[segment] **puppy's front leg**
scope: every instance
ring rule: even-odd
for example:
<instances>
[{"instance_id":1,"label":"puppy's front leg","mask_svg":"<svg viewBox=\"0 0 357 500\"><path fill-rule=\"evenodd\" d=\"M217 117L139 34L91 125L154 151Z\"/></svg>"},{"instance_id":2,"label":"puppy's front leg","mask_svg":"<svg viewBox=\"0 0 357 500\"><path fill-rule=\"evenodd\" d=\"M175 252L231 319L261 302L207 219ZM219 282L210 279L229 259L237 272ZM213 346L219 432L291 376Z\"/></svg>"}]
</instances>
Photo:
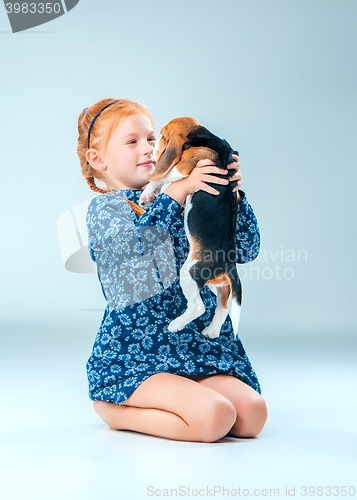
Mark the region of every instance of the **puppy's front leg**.
<instances>
[{"instance_id":1,"label":"puppy's front leg","mask_svg":"<svg viewBox=\"0 0 357 500\"><path fill-rule=\"evenodd\" d=\"M151 205L160 192L161 188L164 183L162 182L162 178L150 182L145 188L140 196L139 201L139 205L142 206L146 206ZM151 193L154 197L153 201L152 199L151 201L149 195L150 195Z\"/></svg>"},{"instance_id":2,"label":"puppy's front leg","mask_svg":"<svg viewBox=\"0 0 357 500\"><path fill-rule=\"evenodd\" d=\"M150 205L155 200L151 201L149 199L149 194L153 194L155 198L157 197L160 192L162 186L165 184L171 183L182 179L188 176L184 175L178 171L176 167L173 167L167 174L160 178L152 181L148 184L141 195L139 199L139 205L142 206Z\"/></svg>"}]
</instances>

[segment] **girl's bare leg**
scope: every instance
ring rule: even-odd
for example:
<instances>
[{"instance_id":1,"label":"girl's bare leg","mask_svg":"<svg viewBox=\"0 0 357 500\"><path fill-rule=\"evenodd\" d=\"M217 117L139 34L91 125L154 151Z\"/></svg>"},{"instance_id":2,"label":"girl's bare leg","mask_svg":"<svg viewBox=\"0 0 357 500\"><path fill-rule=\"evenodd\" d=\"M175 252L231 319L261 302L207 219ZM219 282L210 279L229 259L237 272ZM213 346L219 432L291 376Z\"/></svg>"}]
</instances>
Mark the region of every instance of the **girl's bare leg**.
<instances>
[{"instance_id":1,"label":"girl's bare leg","mask_svg":"<svg viewBox=\"0 0 357 500\"><path fill-rule=\"evenodd\" d=\"M234 406L236 410L237 416L235 423L230 430L229 434L236 437L249 438L255 437L262 431L267 419L267 409L266 404L262 396L249 386L240 380L232 376L226 375L215 375L213 376L203 377L196 379L199 384L214 390L222 395L230 401Z\"/></svg>"},{"instance_id":2,"label":"girl's bare leg","mask_svg":"<svg viewBox=\"0 0 357 500\"><path fill-rule=\"evenodd\" d=\"M208 442L214 442L226 435L235 424L237 415L234 405L225 397L215 390L203 384L177 375L165 373L158 373L145 380L122 405L100 401L94 402L94 409L107 425L114 429L131 430L162 437L178 440Z\"/></svg>"}]
</instances>

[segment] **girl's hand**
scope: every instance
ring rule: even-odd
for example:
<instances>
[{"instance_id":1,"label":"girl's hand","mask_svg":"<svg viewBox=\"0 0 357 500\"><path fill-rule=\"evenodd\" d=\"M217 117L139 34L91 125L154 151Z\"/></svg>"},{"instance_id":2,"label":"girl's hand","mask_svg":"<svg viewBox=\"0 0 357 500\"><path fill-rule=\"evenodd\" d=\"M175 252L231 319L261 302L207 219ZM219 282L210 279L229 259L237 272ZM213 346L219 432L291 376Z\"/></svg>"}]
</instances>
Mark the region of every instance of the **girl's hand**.
<instances>
[{"instance_id":1,"label":"girl's hand","mask_svg":"<svg viewBox=\"0 0 357 500\"><path fill-rule=\"evenodd\" d=\"M233 190L233 192L237 192L241 187L242 183L242 175L239 171L240 166L239 161L239 156L237 155L232 155L234 162L228 164L227 168L230 169L235 169L236 171L232 177L230 178L230 182L233 181L237 181L237 185Z\"/></svg>"},{"instance_id":2,"label":"girl's hand","mask_svg":"<svg viewBox=\"0 0 357 500\"><path fill-rule=\"evenodd\" d=\"M186 192L186 196L194 193L200 190L202 190L214 195L218 195L219 191L207 184L207 182L225 185L229 182L228 180L208 174L224 174L228 173L228 170L223 170L215 166L215 163L211 160L207 159L198 161L196 166L187 177L177 182L180 182L182 187Z\"/></svg>"},{"instance_id":3,"label":"girl's hand","mask_svg":"<svg viewBox=\"0 0 357 500\"><path fill-rule=\"evenodd\" d=\"M202 190L214 195L218 195L219 191L207 184L207 182L225 185L232 180L238 180L238 186L232 191L237 191L241 184L241 175L238 171L239 167L239 158L237 155L233 155L234 162L230 163L227 167L227 169L233 168L237 171L229 181L226 179L207 174L223 174L228 173L228 170L223 170L215 166L215 163L209 159L198 161L196 166L187 177L178 181L172 182L165 192L166 193L181 204L183 204L187 196L196 192ZM237 193L238 202L240 202L241 198L238 192Z\"/></svg>"}]
</instances>

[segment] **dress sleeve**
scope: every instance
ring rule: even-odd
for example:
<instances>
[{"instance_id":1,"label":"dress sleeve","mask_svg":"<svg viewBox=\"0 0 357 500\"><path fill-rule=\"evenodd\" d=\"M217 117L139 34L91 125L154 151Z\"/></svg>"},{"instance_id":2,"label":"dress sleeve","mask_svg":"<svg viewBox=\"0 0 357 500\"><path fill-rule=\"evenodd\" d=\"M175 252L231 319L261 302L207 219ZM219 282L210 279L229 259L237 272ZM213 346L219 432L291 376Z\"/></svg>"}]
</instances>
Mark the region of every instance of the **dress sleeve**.
<instances>
[{"instance_id":1,"label":"dress sleeve","mask_svg":"<svg viewBox=\"0 0 357 500\"><path fill-rule=\"evenodd\" d=\"M104 296L113 309L121 308L144 300L161 292L173 283L177 276L173 247L169 230L171 222L184 208L166 194L160 195L143 216L137 219L127 202L119 196L109 193L94 198L89 205L87 216L87 221L89 252L96 265Z\"/></svg>"},{"instance_id":2,"label":"dress sleeve","mask_svg":"<svg viewBox=\"0 0 357 500\"><path fill-rule=\"evenodd\" d=\"M169 231L173 223L179 214L183 213L184 207L175 200L165 193L161 193L156 199L155 201L139 219L137 223L139 225L146 225L144 226L154 225L165 228Z\"/></svg>"},{"instance_id":3,"label":"dress sleeve","mask_svg":"<svg viewBox=\"0 0 357 500\"><path fill-rule=\"evenodd\" d=\"M237 262L240 264L246 263L255 259L258 255L260 247L260 234L257 220L252 208L248 202L244 192L239 190L242 199L238 206L236 239L237 257Z\"/></svg>"}]
</instances>

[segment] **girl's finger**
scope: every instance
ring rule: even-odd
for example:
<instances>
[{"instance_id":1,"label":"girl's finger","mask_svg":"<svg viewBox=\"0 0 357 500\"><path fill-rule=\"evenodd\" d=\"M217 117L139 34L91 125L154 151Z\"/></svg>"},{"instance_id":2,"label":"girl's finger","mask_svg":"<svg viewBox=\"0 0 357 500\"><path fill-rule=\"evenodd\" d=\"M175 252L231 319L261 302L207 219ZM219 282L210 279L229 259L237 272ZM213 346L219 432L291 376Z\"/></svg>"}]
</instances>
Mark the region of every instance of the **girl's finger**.
<instances>
[{"instance_id":1,"label":"girl's finger","mask_svg":"<svg viewBox=\"0 0 357 500\"><path fill-rule=\"evenodd\" d=\"M241 181L242 177L242 174L240 172L236 172L238 173L231 175L233 176L229 178L230 182L235 181Z\"/></svg>"},{"instance_id":2,"label":"girl's finger","mask_svg":"<svg viewBox=\"0 0 357 500\"><path fill-rule=\"evenodd\" d=\"M201 185L202 187L199 189L211 194L216 195L220 194L220 192L207 184L204 182L202 182Z\"/></svg>"},{"instance_id":3,"label":"girl's finger","mask_svg":"<svg viewBox=\"0 0 357 500\"><path fill-rule=\"evenodd\" d=\"M224 170L218 167L214 166L209 166L205 165L205 166L200 167L200 173L208 174L209 173L217 173L224 174L228 173L228 170Z\"/></svg>"},{"instance_id":4,"label":"girl's finger","mask_svg":"<svg viewBox=\"0 0 357 500\"><path fill-rule=\"evenodd\" d=\"M227 167L229 169L235 169L239 170L240 165L239 162L239 161L237 162L233 162L228 164Z\"/></svg>"},{"instance_id":5,"label":"girl's finger","mask_svg":"<svg viewBox=\"0 0 357 500\"><path fill-rule=\"evenodd\" d=\"M229 183L229 180L211 175L204 175L201 177L201 181L213 183L220 184L224 185Z\"/></svg>"},{"instance_id":6,"label":"girl's finger","mask_svg":"<svg viewBox=\"0 0 357 500\"><path fill-rule=\"evenodd\" d=\"M196 165L196 167L203 167L212 165L216 165L215 164L212 160L208 159L202 159L204 160L199 160Z\"/></svg>"},{"instance_id":7,"label":"girl's finger","mask_svg":"<svg viewBox=\"0 0 357 500\"><path fill-rule=\"evenodd\" d=\"M237 186L235 187L234 187L232 191L235 192L239 190L241 188L242 182L238 182Z\"/></svg>"}]
</instances>

